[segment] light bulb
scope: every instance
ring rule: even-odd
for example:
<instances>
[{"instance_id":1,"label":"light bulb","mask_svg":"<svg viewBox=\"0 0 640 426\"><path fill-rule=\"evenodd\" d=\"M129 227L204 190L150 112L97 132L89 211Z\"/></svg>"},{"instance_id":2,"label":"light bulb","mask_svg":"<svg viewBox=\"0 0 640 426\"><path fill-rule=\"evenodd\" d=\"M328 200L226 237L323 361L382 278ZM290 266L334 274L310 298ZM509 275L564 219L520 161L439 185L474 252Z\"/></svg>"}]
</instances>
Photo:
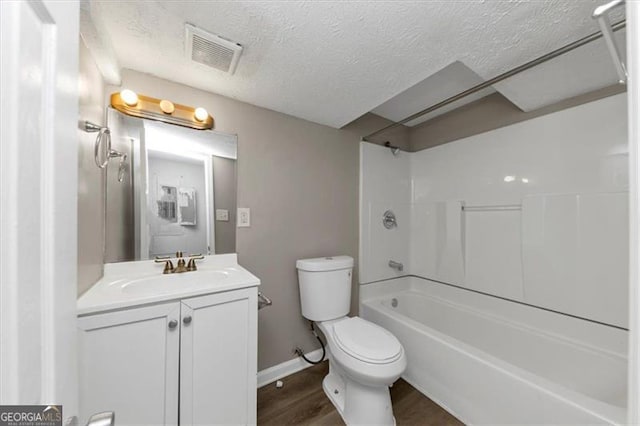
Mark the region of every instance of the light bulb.
<instances>
[{"instance_id":1,"label":"light bulb","mask_svg":"<svg viewBox=\"0 0 640 426\"><path fill-rule=\"evenodd\" d=\"M136 106L138 102L138 97L137 95L134 91L127 89L120 91L120 96L124 103L129 106Z\"/></svg>"},{"instance_id":2,"label":"light bulb","mask_svg":"<svg viewBox=\"0 0 640 426\"><path fill-rule=\"evenodd\" d=\"M203 122L209 117L208 113L206 109L201 107L199 107L195 109L194 115L197 121Z\"/></svg>"},{"instance_id":3,"label":"light bulb","mask_svg":"<svg viewBox=\"0 0 640 426\"><path fill-rule=\"evenodd\" d=\"M162 111L167 114L171 114L175 111L175 107L173 103L170 101L166 100L162 100L159 105Z\"/></svg>"}]
</instances>

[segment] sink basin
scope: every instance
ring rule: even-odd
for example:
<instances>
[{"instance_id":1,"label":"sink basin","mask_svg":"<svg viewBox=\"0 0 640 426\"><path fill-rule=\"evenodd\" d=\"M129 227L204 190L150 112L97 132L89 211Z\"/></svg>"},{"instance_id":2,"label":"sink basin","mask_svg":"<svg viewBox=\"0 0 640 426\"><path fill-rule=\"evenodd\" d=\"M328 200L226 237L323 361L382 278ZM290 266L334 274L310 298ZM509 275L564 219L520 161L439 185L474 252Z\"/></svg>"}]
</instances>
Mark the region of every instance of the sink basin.
<instances>
[{"instance_id":1,"label":"sink basin","mask_svg":"<svg viewBox=\"0 0 640 426\"><path fill-rule=\"evenodd\" d=\"M225 271L199 271L185 273L149 276L131 279L119 280L110 285L120 287L122 292L130 294L144 294L155 295L175 292L176 288L178 287L184 290L189 290L205 286L210 286L213 282L218 283L225 280L229 277L229 273Z\"/></svg>"},{"instance_id":2,"label":"sink basin","mask_svg":"<svg viewBox=\"0 0 640 426\"><path fill-rule=\"evenodd\" d=\"M80 316L109 310L174 300L256 286L260 285L260 280L238 264L236 254L225 254L221 255L208 255L198 263L198 271L162 275L163 265L149 260L106 264L103 277L78 299L77 311Z\"/></svg>"}]
</instances>

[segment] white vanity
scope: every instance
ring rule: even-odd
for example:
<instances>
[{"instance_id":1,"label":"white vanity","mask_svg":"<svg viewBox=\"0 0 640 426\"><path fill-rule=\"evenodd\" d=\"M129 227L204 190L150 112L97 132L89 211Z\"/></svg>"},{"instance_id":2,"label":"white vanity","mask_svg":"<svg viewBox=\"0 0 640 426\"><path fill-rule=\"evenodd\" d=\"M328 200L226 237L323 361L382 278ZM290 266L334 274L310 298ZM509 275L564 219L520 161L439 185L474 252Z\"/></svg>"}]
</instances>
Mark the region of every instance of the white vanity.
<instances>
[{"instance_id":1,"label":"white vanity","mask_svg":"<svg viewBox=\"0 0 640 426\"><path fill-rule=\"evenodd\" d=\"M259 279L238 265L236 254L207 256L198 263L198 271L162 275L163 265L147 261L106 264L103 278L78 299L79 328L81 425L91 414L102 411L115 411L116 424L190 425L195 424L256 424L257 324L257 287L260 283Z\"/></svg>"}]
</instances>

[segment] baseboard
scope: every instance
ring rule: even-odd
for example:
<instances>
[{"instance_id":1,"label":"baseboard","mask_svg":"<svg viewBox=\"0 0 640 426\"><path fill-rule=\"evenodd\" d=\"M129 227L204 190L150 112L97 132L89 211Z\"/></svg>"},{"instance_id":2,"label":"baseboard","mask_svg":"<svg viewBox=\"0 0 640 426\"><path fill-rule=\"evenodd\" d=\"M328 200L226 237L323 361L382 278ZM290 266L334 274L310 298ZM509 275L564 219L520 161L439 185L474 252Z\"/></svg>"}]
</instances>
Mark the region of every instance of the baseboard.
<instances>
[{"instance_id":1,"label":"baseboard","mask_svg":"<svg viewBox=\"0 0 640 426\"><path fill-rule=\"evenodd\" d=\"M257 375L257 387L260 388L276 381L280 379L312 366L312 364L307 363L301 356L263 370L259 371ZM312 360L318 360L322 355L322 349L318 349L305 354L306 357Z\"/></svg>"}]
</instances>

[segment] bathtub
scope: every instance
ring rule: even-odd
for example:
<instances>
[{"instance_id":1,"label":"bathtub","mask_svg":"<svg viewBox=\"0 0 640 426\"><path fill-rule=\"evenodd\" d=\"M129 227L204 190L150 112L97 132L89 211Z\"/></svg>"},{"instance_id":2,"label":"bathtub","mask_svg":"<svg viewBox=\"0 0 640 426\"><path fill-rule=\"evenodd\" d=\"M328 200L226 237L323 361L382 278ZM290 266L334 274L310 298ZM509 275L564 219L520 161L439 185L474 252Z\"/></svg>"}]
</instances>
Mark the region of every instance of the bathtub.
<instances>
[{"instance_id":1,"label":"bathtub","mask_svg":"<svg viewBox=\"0 0 640 426\"><path fill-rule=\"evenodd\" d=\"M626 422L627 331L484 295L416 277L404 277L360 286L360 315L394 333L406 350L409 365L402 378L466 424L621 424Z\"/></svg>"}]
</instances>

